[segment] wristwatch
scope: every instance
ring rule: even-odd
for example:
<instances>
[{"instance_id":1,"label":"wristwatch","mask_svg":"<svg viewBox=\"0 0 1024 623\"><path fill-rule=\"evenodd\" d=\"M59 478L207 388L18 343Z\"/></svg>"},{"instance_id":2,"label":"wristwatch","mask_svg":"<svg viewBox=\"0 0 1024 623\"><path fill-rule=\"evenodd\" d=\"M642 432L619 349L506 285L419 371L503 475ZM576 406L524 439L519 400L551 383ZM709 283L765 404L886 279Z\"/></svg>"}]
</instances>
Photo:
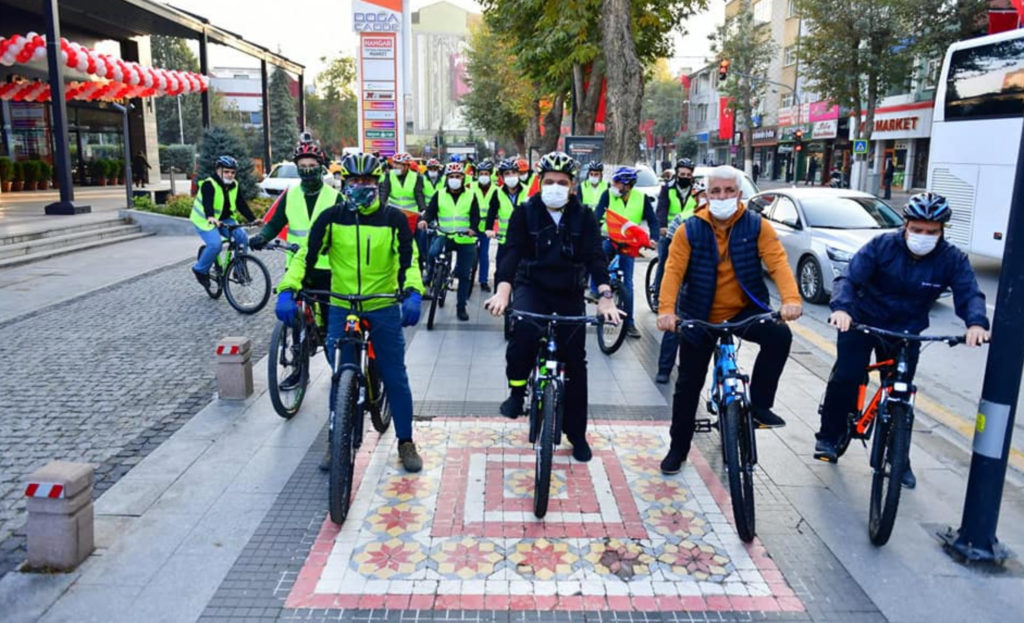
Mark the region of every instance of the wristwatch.
<instances>
[{"instance_id":1,"label":"wristwatch","mask_svg":"<svg viewBox=\"0 0 1024 623\"><path fill-rule=\"evenodd\" d=\"M612 290L606 290L599 293L599 295L603 298L611 299L615 297Z\"/></svg>"}]
</instances>

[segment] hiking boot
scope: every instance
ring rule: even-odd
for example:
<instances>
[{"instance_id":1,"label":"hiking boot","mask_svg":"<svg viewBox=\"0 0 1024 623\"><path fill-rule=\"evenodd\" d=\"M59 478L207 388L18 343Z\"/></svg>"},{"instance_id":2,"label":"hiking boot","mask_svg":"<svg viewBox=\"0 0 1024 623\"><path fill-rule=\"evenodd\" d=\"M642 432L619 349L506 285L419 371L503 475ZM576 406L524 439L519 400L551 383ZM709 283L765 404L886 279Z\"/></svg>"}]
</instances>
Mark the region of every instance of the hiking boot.
<instances>
[{"instance_id":1,"label":"hiking boot","mask_svg":"<svg viewBox=\"0 0 1024 623\"><path fill-rule=\"evenodd\" d=\"M670 448L668 452L661 462L660 467L662 473L668 475L679 473L683 462L685 461L687 453L680 449Z\"/></svg>"},{"instance_id":2,"label":"hiking boot","mask_svg":"<svg viewBox=\"0 0 1024 623\"><path fill-rule=\"evenodd\" d=\"M592 456L592 452L588 443L585 438L577 439L570 438L568 439L572 446L572 455L574 459L580 462L587 462L591 460Z\"/></svg>"},{"instance_id":3,"label":"hiking boot","mask_svg":"<svg viewBox=\"0 0 1024 623\"><path fill-rule=\"evenodd\" d=\"M414 473L421 471L423 464L422 459L418 453L414 442L410 441L400 442L398 448L400 460L406 472Z\"/></svg>"},{"instance_id":4,"label":"hiking boot","mask_svg":"<svg viewBox=\"0 0 1024 623\"><path fill-rule=\"evenodd\" d=\"M504 416L511 419L516 419L523 413L525 397L525 388L513 388L508 398L500 405L500 413Z\"/></svg>"},{"instance_id":5,"label":"hiking boot","mask_svg":"<svg viewBox=\"0 0 1024 623\"><path fill-rule=\"evenodd\" d=\"M626 328L626 333L627 337L634 339L638 339L642 338L642 333L633 325L631 325Z\"/></svg>"},{"instance_id":6,"label":"hiking boot","mask_svg":"<svg viewBox=\"0 0 1024 623\"><path fill-rule=\"evenodd\" d=\"M279 390L287 392L295 390L300 386L302 378L301 370L296 369L291 374L278 384Z\"/></svg>"},{"instance_id":7,"label":"hiking boot","mask_svg":"<svg viewBox=\"0 0 1024 623\"><path fill-rule=\"evenodd\" d=\"M466 307L459 307L457 310L457 316L458 320L463 321L468 321L470 318L467 311Z\"/></svg>"},{"instance_id":8,"label":"hiking boot","mask_svg":"<svg viewBox=\"0 0 1024 623\"><path fill-rule=\"evenodd\" d=\"M914 489L916 486L916 477L913 472L910 465L908 463L906 470L903 475L901 481L902 487L908 489Z\"/></svg>"},{"instance_id":9,"label":"hiking boot","mask_svg":"<svg viewBox=\"0 0 1024 623\"><path fill-rule=\"evenodd\" d=\"M658 384L665 384L669 383L670 377L670 372L663 371L659 371L656 376L655 381Z\"/></svg>"},{"instance_id":10,"label":"hiking boot","mask_svg":"<svg viewBox=\"0 0 1024 623\"><path fill-rule=\"evenodd\" d=\"M193 268L192 271L193 274L196 279L202 286L206 287L210 284L210 279L209 274L198 271Z\"/></svg>"},{"instance_id":11,"label":"hiking boot","mask_svg":"<svg viewBox=\"0 0 1024 623\"><path fill-rule=\"evenodd\" d=\"M752 415L754 421L758 429L779 428L786 426L786 422L782 418L775 414L770 409L754 407Z\"/></svg>"},{"instance_id":12,"label":"hiking boot","mask_svg":"<svg viewBox=\"0 0 1024 623\"><path fill-rule=\"evenodd\" d=\"M817 439L815 447L814 458L826 462L833 463L837 463L838 459L838 450L836 444L831 441L823 439Z\"/></svg>"}]
</instances>

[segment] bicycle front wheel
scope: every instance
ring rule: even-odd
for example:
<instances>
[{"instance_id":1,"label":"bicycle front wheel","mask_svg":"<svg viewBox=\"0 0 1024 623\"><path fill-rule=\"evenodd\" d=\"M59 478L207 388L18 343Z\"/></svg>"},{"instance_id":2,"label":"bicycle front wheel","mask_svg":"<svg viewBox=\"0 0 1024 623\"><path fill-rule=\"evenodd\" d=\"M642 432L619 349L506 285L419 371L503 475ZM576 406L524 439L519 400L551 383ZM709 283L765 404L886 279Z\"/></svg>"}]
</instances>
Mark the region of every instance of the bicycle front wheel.
<instances>
[{"instance_id":1,"label":"bicycle front wheel","mask_svg":"<svg viewBox=\"0 0 1024 623\"><path fill-rule=\"evenodd\" d=\"M656 256L649 261L645 278L645 287L646 299L649 307L652 312L657 313L658 309L658 293L655 289L655 280L659 259Z\"/></svg>"},{"instance_id":2,"label":"bicycle front wheel","mask_svg":"<svg viewBox=\"0 0 1024 623\"><path fill-rule=\"evenodd\" d=\"M224 277L224 288L227 301L239 312L245 314L252 314L261 310L269 299L271 289L269 272L263 263L251 255L240 253L228 264Z\"/></svg>"},{"instance_id":3,"label":"bicycle front wheel","mask_svg":"<svg viewBox=\"0 0 1024 623\"><path fill-rule=\"evenodd\" d=\"M445 277L440 269L435 267L431 289L431 297L427 320L427 330L433 330L437 308L442 305L441 297L445 286L444 283Z\"/></svg>"},{"instance_id":4,"label":"bicycle front wheel","mask_svg":"<svg viewBox=\"0 0 1024 623\"><path fill-rule=\"evenodd\" d=\"M622 345L626 336L626 321L622 320L617 324L608 323L599 317L597 328L598 345L601 351L608 355L615 353ZM625 296L623 288L621 284L615 284L613 286L614 301L618 309L625 309Z\"/></svg>"},{"instance_id":5,"label":"bicycle front wheel","mask_svg":"<svg viewBox=\"0 0 1024 623\"><path fill-rule=\"evenodd\" d=\"M353 425L357 417L361 417L358 400L359 383L355 371L345 369L333 385L329 426L330 456L329 479L329 514L332 522L339 525L344 522L350 507L353 487L355 452Z\"/></svg>"},{"instance_id":6,"label":"bicycle front wheel","mask_svg":"<svg viewBox=\"0 0 1024 623\"><path fill-rule=\"evenodd\" d=\"M365 375L367 386L366 396L371 418L371 422L375 430L379 433L384 433L389 428L392 418L392 412L390 404L387 399L379 371L379 367L375 359L368 359Z\"/></svg>"},{"instance_id":7,"label":"bicycle front wheel","mask_svg":"<svg viewBox=\"0 0 1024 623\"><path fill-rule=\"evenodd\" d=\"M297 413L303 401L309 381L308 369L309 351L298 330L279 321L272 331L268 361L268 388L274 410L283 418L290 419Z\"/></svg>"},{"instance_id":8,"label":"bicycle front wheel","mask_svg":"<svg viewBox=\"0 0 1024 623\"><path fill-rule=\"evenodd\" d=\"M744 421L747 416L739 400L733 400L726 406L722 430L722 439L734 518L739 536L745 542L751 542L755 535L755 519L753 485L753 451L749 427Z\"/></svg>"},{"instance_id":9,"label":"bicycle front wheel","mask_svg":"<svg viewBox=\"0 0 1024 623\"><path fill-rule=\"evenodd\" d=\"M204 288L209 297L216 300L221 296L223 290L222 285L220 266L216 260L208 272L209 277L208 281L204 284ZM197 261L204 251L206 245L201 245L197 253Z\"/></svg>"},{"instance_id":10,"label":"bicycle front wheel","mask_svg":"<svg viewBox=\"0 0 1024 623\"><path fill-rule=\"evenodd\" d=\"M898 403L888 403L890 419L886 424L878 423L872 452L873 468L869 514L869 536L872 543L877 546L885 545L891 536L899 503L903 477L909 462L910 436L912 421L911 413L905 405Z\"/></svg>"},{"instance_id":11,"label":"bicycle front wheel","mask_svg":"<svg viewBox=\"0 0 1024 623\"><path fill-rule=\"evenodd\" d=\"M534 490L534 515L538 518L544 517L547 511L550 492L550 482L554 448L556 436L560 432L556 430L557 420L555 412L556 406L556 394L555 381L545 384L540 412L540 437L535 447L536 453L536 460Z\"/></svg>"}]
</instances>

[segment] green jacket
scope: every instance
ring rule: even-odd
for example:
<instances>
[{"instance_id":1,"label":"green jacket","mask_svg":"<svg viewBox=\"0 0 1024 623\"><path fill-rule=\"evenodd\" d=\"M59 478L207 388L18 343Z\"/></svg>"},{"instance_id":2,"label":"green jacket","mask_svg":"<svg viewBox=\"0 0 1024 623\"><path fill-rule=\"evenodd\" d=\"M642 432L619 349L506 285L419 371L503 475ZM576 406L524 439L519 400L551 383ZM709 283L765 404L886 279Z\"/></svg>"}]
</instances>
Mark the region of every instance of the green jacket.
<instances>
[{"instance_id":1,"label":"green jacket","mask_svg":"<svg viewBox=\"0 0 1024 623\"><path fill-rule=\"evenodd\" d=\"M342 202L324 211L313 224L308 243L298 253L295 261L290 262L284 277L278 287L278 291L299 291L306 273L315 267L318 254L328 255L331 274L331 291L347 295L368 294L384 294L412 290L422 294L423 288L413 236L406 218L400 210L386 206L380 207L370 214L362 214ZM381 299L366 302L363 307L366 312L398 304L396 300ZM332 304L348 308L347 302L331 300Z\"/></svg>"}]
</instances>

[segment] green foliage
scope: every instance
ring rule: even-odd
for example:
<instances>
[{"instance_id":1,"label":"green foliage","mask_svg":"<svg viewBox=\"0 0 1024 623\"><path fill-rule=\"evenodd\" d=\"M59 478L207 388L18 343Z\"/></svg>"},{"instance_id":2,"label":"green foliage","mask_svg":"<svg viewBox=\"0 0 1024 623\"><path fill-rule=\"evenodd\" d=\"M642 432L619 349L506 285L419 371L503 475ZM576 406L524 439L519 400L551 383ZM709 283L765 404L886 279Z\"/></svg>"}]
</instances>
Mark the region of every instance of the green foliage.
<instances>
[{"instance_id":1,"label":"green foliage","mask_svg":"<svg viewBox=\"0 0 1024 623\"><path fill-rule=\"evenodd\" d=\"M159 142L163 144L180 143L182 130L184 134L185 143L197 144L202 134L201 97L199 93L183 95L178 98L168 96L154 98ZM198 72L200 67L198 61L183 39L154 34L151 38L153 65L159 68ZM181 107L181 126L179 129L178 104L179 98Z\"/></svg>"},{"instance_id":2,"label":"green foliage","mask_svg":"<svg viewBox=\"0 0 1024 623\"><path fill-rule=\"evenodd\" d=\"M189 194L180 194L169 197L166 204L162 208L162 213L173 216L188 218L193 208L194 199Z\"/></svg>"},{"instance_id":3,"label":"green foliage","mask_svg":"<svg viewBox=\"0 0 1024 623\"><path fill-rule=\"evenodd\" d=\"M273 203L274 199L269 197L255 197L248 200L248 204L257 219L262 219Z\"/></svg>"},{"instance_id":4,"label":"green foliage","mask_svg":"<svg viewBox=\"0 0 1024 623\"><path fill-rule=\"evenodd\" d=\"M948 46L954 42L987 34L986 17L990 4L989 0L913 0L917 10L908 12L907 16L911 21L915 37L910 49L924 59L942 59Z\"/></svg>"},{"instance_id":5,"label":"green foliage","mask_svg":"<svg viewBox=\"0 0 1024 623\"><path fill-rule=\"evenodd\" d=\"M95 159L87 162L87 170L89 175L93 180L95 182L100 179L105 179L107 167L105 159Z\"/></svg>"},{"instance_id":6,"label":"green foliage","mask_svg":"<svg viewBox=\"0 0 1024 623\"><path fill-rule=\"evenodd\" d=\"M13 182L22 182L25 180L24 173L24 163L20 161L14 161L12 167Z\"/></svg>"},{"instance_id":7,"label":"green foliage","mask_svg":"<svg viewBox=\"0 0 1024 623\"><path fill-rule=\"evenodd\" d=\"M673 79L652 81L645 87L643 107L641 116L643 120L654 120L653 132L654 136L664 140L672 140L681 129L683 124L683 107L684 93L680 81Z\"/></svg>"},{"instance_id":8,"label":"green foliage","mask_svg":"<svg viewBox=\"0 0 1024 623\"><path fill-rule=\"evenodd\" d=\"M221 155L230 155L238 161L237 179L240 186L240 193L247 201L256 196L257 190L250 152L244 141L235 134L222 127L214 126L205 132L200 146L199 165L199 180L213 175L215 161Z\"/></svg>"},{"instance_id":9,"label":"green foliage","mask_svg":"<svg viewBox=\"0 0 1024 623\"><path fill-rule=\"evenodd\" d=\"M33 184L39 180L39 162L36 160L27 160L23 162L24 180L27 184Z\"/></svg>"},{"instance_id":10,"label":"green foliage","mask_svg":"<svg viewBox=\"0 0 1024 623\"><path fill-rule=\"evenodd\" d=\"M162 172L169 172L172 166L179 172L191 173L194 167L196 151L195 145L189 144L174 144L170 145L161 145L159 149L159 157Z\"/></svg>"},{"instance_id":11,"label":"green foliage","mask_svg":"<svg viewBox=\"0 0 1024 623\"><path fill-rule=\"evenodd\" d=\"M693 136L681 136L676 139L675 144L676 152L678 158L689 158L693 159L697 157L698 149L698 144L696 140Z\"/></svg>"},{"instance_id":12,"label":"green foliage","mask_svg":"<svg viewBox=\"0 0 1024 623\"><path fill-rule=\"evenodd\" d=\"M48 163L44 161L39 161L40 170L40 174L39 181L48 181L52 179L54 171L54 168Z\"/></svg>"},{"instance_id":13,"label":"green foliage","mask_svg":"<svg viewBox=\"0 0 1024 623\"><path fill-rule=\"evenodd\" d=\"M151 197L147 194L133 197L133 206L135 209L153 212L159 212L156 205Z\"/></svg>"},{"instance_id":14,"label":"green foliage","mask_svg":"<svg viewBox=\"0 0 1024 623\"><path fill-rule=\"evenodd\" d=\"M357 101L355 91L356 67L354 57L342 56L331 60L323 71L318 74L314 82L315 91L306 98L308 127L320 143L325 152L330 156L341 154L344 147L356 145L358 141Z\"/></svg>"},{"instance_id":15,"label":"green foliage","mask_svg":"<svg viewBox=\"0 0 1024 623\"><path fill-rule=\"evenodd\" d=\"M298 141L298 133L296 100L291 96L289 88L290 79L287 73L279 67L275 67L270 77L269 86L269 107L271 126L271 148L275 161L280 161L289 157ZM274 163L266 163L268 169Z\"/></svg>"},{"instance_id":16,"label":"green foliage","mask_svg":"<svg viewBox=\"0 0 1024 623\"><path fill-rule=\"evenodd\" d=\"M107 179L114 179L123 177L124 169L124 161L120 159L111 159L106 161L107 169Z\"/></svg>"},{"instance_id":17,"label":"green foliage","mask_svg":"<svg viewBox=\"0 0 1024 623\"><path fill-rule=\"evenodd\" d=\"M12 181L14 164L10 157L0 157L0 182L8 182Z\"/></svg>"}]
</instances>

